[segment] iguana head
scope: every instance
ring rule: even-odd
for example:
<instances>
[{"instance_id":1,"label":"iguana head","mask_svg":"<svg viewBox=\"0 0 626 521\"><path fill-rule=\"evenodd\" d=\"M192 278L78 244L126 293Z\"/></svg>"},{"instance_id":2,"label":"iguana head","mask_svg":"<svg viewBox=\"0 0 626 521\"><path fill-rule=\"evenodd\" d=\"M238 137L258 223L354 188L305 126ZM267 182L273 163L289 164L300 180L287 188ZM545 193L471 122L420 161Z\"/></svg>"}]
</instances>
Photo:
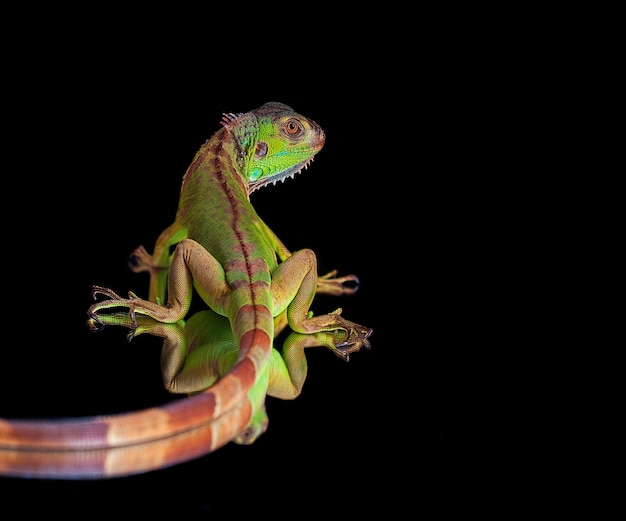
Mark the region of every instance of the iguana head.
<instances>
[{"instance_id":1,"label":"iguana head","mask_svg":"<svg viewBox=\"0 0 626 521\"><path fill-rule=\"evenodd\" d=\"M288 106L277 102L267 102L259 108L244 114L224 114L222 125L236 133L246 157L244 172L250 193L269 183L275 184L279 180L283 181L288 177L293 177L308 165L323 146L325 141L325 134L316 122L297 113ZM242 120L247 120L245 125L241 125Z\"/></svg>"}]
</instances>

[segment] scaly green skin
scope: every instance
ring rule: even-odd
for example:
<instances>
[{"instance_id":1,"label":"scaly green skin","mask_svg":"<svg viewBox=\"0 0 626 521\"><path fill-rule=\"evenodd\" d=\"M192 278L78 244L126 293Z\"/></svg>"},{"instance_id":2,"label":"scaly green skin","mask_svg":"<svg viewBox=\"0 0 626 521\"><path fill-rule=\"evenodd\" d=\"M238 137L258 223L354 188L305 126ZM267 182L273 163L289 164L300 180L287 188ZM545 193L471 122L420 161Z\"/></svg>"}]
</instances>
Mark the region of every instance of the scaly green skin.
<instances>
[{"instance_id":1,"label":"scaly green skin","mask_svg":"<svg viewBox=\"0 0 626 521\"><path fill-rule=\"evenodd\" d=\"M335 353L347 359L349 354L369 345L368 338L373 330L342 318L340 309L316 317L309 309L316 293L339 295L356 291L357 276L335 277L334 271L318 278L316 256L309 248L291 253L261 219L250 202L250 194L262 186L294 175L308 165L324 144L325 135L317 124L280 103L268 103L244 114L225 114L221 128L199 150L184 176L175 221L159 236L152 256L141 246L134 253L133 270L151 273L149 299L142 299L130 293L128 298L121 298L110 289L94 286L94 296L103 295L107 298L92 305L88 310L90 326L95 329L107 323L108 309L127 308L132 327L136 327L136 314L144 315L162 323L176 323L186 317L194 288L210 308L228 319L238 350L237 360L228 373L206 391L160 407L113 416L59 421L16 421L0 419L0 450L89 450L122 447L164 439L213 422L221 427L216 446L234 438L233 429L245 427L252 419L240 413L249 393L258 381L267 382L273 342L276 332L287 324L295 333L305 335L327 334L324 342L330 342Z\"/></svg>"}]
</instances>

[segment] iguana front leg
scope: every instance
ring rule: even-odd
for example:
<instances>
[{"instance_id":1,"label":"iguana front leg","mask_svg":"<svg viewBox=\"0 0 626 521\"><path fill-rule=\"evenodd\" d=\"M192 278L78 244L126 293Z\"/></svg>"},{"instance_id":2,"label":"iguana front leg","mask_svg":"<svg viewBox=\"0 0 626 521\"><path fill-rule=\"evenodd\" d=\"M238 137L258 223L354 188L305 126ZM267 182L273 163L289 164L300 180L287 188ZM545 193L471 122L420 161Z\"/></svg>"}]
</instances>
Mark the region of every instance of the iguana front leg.
<instances>
[{"instance_id":1,"label":"iguana front leg","mask_svg":"<svg viewBox=\"0 0 626 521\"><path fill-rule=\"evenodd\" d=\"M352 294L358 290L359 280L355 275L349 275L337 277L337 270L333 270L323 275L318 276L317 283L316 293L337 296L347 294ZM262 219L258 218L257 225L266 238L272 246L278 258L283 262L292 256L291 252L267 224Z\"/></svg>"},{"instance_id":2,"label":"iguana front leg","mask_svg":"<svg viewBox=\"0 0 626 521\"><path fill-rule=\"evenodd\" d=\"M346 295L355 293L357 291L359 284L359 278L355 275L348 275L340 277L336 276L338 272L337 270L332 270L332 271L322 276L318 276L316 293L321 294L327 294L335 296Z\"/></svg>"},{"instance_id":3,"label":"iguana front leg","mask_svg":"<svg viewBox=\"0 0 626 521\"><path fill-rule=\"evenodd\" d=\"M187 229L177 222L162 231L155 244L154 250L152 255L148 253L144 246L140 245L130 254L128 263L131 270L136 273L147 271L150 275L149 292L148 300L161 304L164 303L167 284L168 273L172 258L171 248L187 237Z\"/></svg>"}]
</instances>

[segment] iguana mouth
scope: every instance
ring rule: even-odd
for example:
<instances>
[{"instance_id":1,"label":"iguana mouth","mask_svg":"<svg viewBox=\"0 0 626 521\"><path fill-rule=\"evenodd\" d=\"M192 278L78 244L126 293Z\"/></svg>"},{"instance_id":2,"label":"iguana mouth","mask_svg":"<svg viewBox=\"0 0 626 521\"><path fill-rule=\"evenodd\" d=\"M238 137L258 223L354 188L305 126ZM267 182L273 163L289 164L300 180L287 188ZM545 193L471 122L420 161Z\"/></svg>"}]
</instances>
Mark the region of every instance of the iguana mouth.
<instances>
[{"instance_id":1,"label":"iguana mouth","mask_svg":"<svg viewBox=\"0 0 626 521\"><path fill-rule=\"evenodd\" d=\"M310 159L295 165L279 174L269 177L260 179L256 181L249 181L249 194L262 187L270 184L275 185L279 181L284 182L286 178L294 178L295 175L306 169L312 163L314 158L310 158Z\"/></svg>"}]
</instances>

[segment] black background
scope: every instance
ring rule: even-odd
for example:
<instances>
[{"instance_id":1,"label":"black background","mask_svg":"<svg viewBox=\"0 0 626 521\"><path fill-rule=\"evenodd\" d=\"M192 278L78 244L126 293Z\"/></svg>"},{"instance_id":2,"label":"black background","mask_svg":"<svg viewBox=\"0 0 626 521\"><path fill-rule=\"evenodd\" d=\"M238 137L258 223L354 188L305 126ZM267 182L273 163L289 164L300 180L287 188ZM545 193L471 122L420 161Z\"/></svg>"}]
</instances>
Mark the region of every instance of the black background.
<instances>
[{"instance_id":1,"label":"black background","mask_svg":"<svg viewBox=\"0 0 626 521\"><path fill-rule=\"evenodd\" d=\"M362 281L358 294L340 299L320 298L313 307L320 313L342 305L346 317L374 328L371 350L356 353L348 364L322 349L308 351L309 373L302 395L292 402L267 399L270 428L252 447L229 445L196 461L138 476L91 482L0 479L4 498L25 513L82 512L114 512L178 514L189 519L207 514L288 511L287 502L297 502L299 512L355 513L383 507L389 511L448 495L457 481L475 472L480 450L471 443L485 433L485 346L492 342L502 300L498 264L507 253L495 248L506 227L491 220L501 204L493 198L491 171L500 165L493 145L496 138L505 146L502 121L510 110L499 95L489 65L478 66L476 55L443 46L415 55L409 52L399 63L388 59L393 53L412 49L410 39L379 46L380 40L338 46L308 43L297 59L281 59L281 52L256 49L238 63L230 47L211 41L182 50L140 42L118 51L103 44L81 55L78 42L38 49L35 57L17 60L6 84L4 131L4 221L5 345L3 356L1 416L58 417L120 412L162 403L168 399L159 379L159 340L141 336L128 345L120 328L91 334L84 323L92 284L147 294L147 276L127 270L127 256L139 243L151 247L159 232L173 220L182 175L199 146L218 129L222 112L245 112L267 101L281 101L317 121L327 131L326 145L309 168L293 180L256 192L252 197L258 212L291 250L309 246L318 254L321 272L337 268L341 274L356 273Z\"/></svg>"}]
</instances>

